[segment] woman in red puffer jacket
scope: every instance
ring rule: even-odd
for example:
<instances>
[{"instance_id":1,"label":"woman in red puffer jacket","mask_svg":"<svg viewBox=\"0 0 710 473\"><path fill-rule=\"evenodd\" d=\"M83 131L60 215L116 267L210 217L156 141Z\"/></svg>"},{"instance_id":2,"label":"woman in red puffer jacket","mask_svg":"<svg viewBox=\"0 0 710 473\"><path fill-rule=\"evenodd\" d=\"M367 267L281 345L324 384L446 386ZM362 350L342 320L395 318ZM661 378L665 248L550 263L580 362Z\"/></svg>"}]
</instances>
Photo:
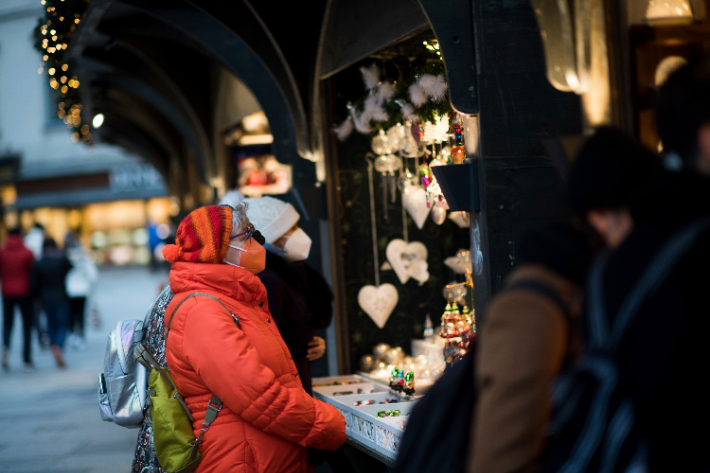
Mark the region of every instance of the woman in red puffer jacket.
<instances>
[{"instance_id":1,"label":"woman in red puffer jacket","mask_svg":"<svg viewBox=\"0 0 710 473\"><path fill-rule=\"evenodd\" d=\"M175 245L168 245L163 252L167 260L173 263L170 275L170 284L175 296L166 311L166 325L172 316L166 347L166 358L169 369L194 418L193 427L196 437L200 432L208 404L213 394L222 399L223 407L203 438L200 448L203 459L196 473L255 472L313 472L313 467L307 462L307 447L335 450L345 441L345 419L334 407L311 398L303 389L294 362L269 312L265 288L255 274L265 268L265 249L251 236L254 230L246 216L246 205L235 208L210 206L194 210L179 226ZM217 298L240 319L238 329L230 315L216 300L203 296L190 298L172 315L179 303L193 292L202 292Z\"/></svg>"}]
</instances>

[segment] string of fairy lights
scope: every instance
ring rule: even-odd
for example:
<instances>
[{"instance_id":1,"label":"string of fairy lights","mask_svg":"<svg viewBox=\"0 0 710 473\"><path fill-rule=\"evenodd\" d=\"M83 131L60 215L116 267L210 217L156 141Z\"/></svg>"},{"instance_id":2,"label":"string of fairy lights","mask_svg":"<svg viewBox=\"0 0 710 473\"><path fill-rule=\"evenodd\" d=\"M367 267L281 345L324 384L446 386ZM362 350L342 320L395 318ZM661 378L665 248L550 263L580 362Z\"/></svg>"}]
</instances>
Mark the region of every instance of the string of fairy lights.
<instances>
[{"instance_id":1,"label":"string of fairy lights","mask_svg":"<svg viewBox=\"0 0 710 473\"><path fill-rule=\"evenodd\" d=\"M41 0L45 13L39 20L34 32L35 40L35 47L42 55L42 62L38 70L39 74L47 74L50 87L54 90L54 100L57 106L57 115L67 126L72 132L71 137L72 141L77 142L81 140L89 144L93 144L90 127L82 117L82 107L78 90L80 82L72 67L71 61L65 62L64 57L69 44L88 7L90 0Z\"/></svg>"}]
</instances>

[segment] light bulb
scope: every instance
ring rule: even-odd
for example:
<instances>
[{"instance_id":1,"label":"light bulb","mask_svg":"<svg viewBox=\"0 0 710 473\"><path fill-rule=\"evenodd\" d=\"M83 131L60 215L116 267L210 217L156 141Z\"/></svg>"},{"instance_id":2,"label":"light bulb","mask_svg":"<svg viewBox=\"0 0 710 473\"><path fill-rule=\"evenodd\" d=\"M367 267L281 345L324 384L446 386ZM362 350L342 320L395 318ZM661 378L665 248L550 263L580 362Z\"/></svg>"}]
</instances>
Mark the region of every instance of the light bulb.
<instances>
[{"instance_id":1,"label":"light bulb","mask_svg":"<svg viewBox=\"0 0 710 473\"><path fill-rule=\"evenodd\" d=\"M92 121L93 126L94 128L98 128L103 124L104 120L104 115L100 113L96 115L95 115Z\"/></svg>"}]
</instances>

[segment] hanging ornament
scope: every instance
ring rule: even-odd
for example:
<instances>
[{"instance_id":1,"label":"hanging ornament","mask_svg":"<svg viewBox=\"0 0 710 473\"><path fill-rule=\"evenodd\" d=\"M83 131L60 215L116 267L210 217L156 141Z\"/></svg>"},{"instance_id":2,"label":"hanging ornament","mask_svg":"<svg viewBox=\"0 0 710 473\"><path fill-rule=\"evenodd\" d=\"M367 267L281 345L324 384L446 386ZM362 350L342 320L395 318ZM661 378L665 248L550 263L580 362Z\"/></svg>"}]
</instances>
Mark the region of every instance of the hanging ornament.
<instances>
[{"instance_id":1,"label":"hanging ornament","mask_svg":"<svg viewBox=\"0 0 710 473\"><path fill-rule=\"evenodd\" d=\"M443 205L443 203L436 199L432 207L431 213L432 219L435 224L439 225L443 224L446 219L446 210Z\"/></svg>"},{"instance_id":2,"label":"hanging ornament","mask_svg":"<svg viewBox=\"0 0 710 473\"><path fill-rule=\"evenodd\" d=\"M450 212L450 213L448 218L453 221L461 228L470 227L470 215L466 212L462 211L458 212Z\"/></svg>"},{"instance_id":3,"label":"hanging ornament","mask_svg":"<svg viewBox=\"0 0 710 473\"><path fill-rule=\"evenodd\" d=\"M385 283L378 286L367 285L361 288L358 294L358 303L363 310L375 323L381 329L384 327L391 314L398 302L398 293L396 288L391 284Z\"/></svg>"},{"instance_id":4,"label":"hanging ornament","mask_svg":"<svg viewBox=\"0 0 710 473\"><path fill-rule=\"evenodd\" d=\"M466 156L463 141L463 128L460 121L457 117L452 126L455 145L451 148L450 157L452 164L461 164Z\"/></svg>"},{"instance_id":5,"label":"hanging ornament","mask_svg":"<svg viewBox=\"0 0 710 473\"><path fill-rule=\"evenodd\" d=\"M420 285L427 281L429 277L427 258L428 254L426 247L420 242L409 242L399 239L393 239L388 245L386 251L387 258L402 284L404 284L411 278L417 280Z\"/></svg>"},{"instance_id":6,"label":"hanging ornament","mask_svg":"<svg viewBox=\"0 0 710 473\"><path fill-rule=\"evenodd\" d=\"M371 159L367 158L369 192L370 198L370 210L372 233L373 254L375 274L375 286L367 285L361 288L358 294L358 303L363 310L375 323L380 329L384 327L387 321L398 302L398 293L396 288L391 284L387 283L380 285L379 262L377 239L376 216L375 212L374 179L373 175L374 165Z\"/></svg>"},{"instance_id":7,"label":"hanging ornament","mask_svg":"<svg viewBox=\"0 0 710 473\"><path fill-rule=\"evenodd\" d=\"M430 207L427 202L427 195L425 189L408 181L403 184L402 195L403 204L406 210L412 218L417 228L421 229L430 211Z\"/></svg>"},{"instance_id":8,"label":"hanging ornament","mask_svg":"<svg viewBox=\"0 0 710 473\"><path fill-rule=\"evenodd\" d=\"M408 158L416 158L423 155L424 151L419 140L421 131L419 127L416 123L408 122L406 123L404 137L399 146L400 156Z\"/></svg>"},{"instance_id":9,"label":"hanging ornament","mask_svg":"<svg viewBox=\"0 0 710 473\"><path fill-rule=\"evenodd\" d=\"M427 122L422 125L423 131L421 139L422 143L431 144L444 142L449 140L449 118L447 114L442 117L436 115L434 122Z\"/></svg>"},{"instance_id":10,"label":"hanging ornament","mask_svg":"<svg viewBox=\"0 0 710 473\"><path fill-rule=\"evenodd\" d=\"M390 152L395 152L400 150L400 147L406 137L406 133L407 129L405 126L398 123L387 131L387 136L388 140L391 150Z\"/></svg>"},{"instance_id":11,"label":"hanging ornament","mask_svg":"<svg viewBox=\"0 0 710 473\"><path fill-rule=\"evenodd\" d=\"M372 138L371 143L371 147L374 152L378 155L386 155L391 153L397 148L393 148L390 144L390 141L388 135L384 133L384 132L381 128L378 134Z\"/></svg>"},{"instance_id":12,"label":"hanging ornament","mask_svg":"<svg viewBox=\"0 0 710 473\"><path fill-rule=\"evenodd\" d=\"M449 257L444 260L444 264L446 265L458 274L464 274L467 268L470 271L472 267L471 254L470 250L464 249L460 249L455 256Z\"/></svg>"},{"instance_id":13,"label":"hanging ornament","mask_svg":"<svg viewBox=\"0 0 710 473\"><path fill-rule=\"evenodd\" d=\"M438 158L434 158L429 164L429 179L430 183L426 187L428 202L432 204L438 201L445 202L445 198L438 182L436 178L430 168L443 165L445 163ZM448 204L443 207L447 208ZM434 216L432 213L432 217Z\"/></svg>"}]
</instances>

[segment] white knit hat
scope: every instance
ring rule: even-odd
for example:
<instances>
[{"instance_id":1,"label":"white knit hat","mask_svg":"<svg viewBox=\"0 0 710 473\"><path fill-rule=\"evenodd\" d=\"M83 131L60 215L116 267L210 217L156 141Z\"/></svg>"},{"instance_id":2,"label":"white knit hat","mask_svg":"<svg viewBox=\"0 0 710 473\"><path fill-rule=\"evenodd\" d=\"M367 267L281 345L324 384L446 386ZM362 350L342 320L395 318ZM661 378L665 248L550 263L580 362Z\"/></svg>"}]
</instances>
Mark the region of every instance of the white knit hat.
<instances>
[{"instance_id":1,"label":"white knit hat","mask_svg":"<svg viewBox=\"0 0 710 473\"><path fill-rule=\"evenodd\" d=\"M282 236L298 222L300 216L292 205L275 198L269 197L262 197L260 198L249 198L244 201L248 205L247 216L256 229L264 236L266 243L272 244Z\"/></svg>"}]
</instances>

